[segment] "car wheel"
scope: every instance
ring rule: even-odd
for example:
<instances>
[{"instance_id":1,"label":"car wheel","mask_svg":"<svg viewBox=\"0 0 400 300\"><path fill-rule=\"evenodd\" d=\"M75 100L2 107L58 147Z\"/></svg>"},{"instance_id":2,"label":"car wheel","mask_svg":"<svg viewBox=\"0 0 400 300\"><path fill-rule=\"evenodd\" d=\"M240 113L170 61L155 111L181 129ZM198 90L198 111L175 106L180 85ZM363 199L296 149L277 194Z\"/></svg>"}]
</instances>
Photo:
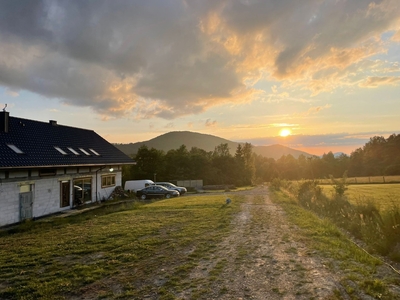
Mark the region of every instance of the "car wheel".
<instances>
[{"instance_id":1,"label":"car wheel","mask_svg":"<svg viewBox=\"0 0 400 300\"><path fill-rule=\"evenodd\" d=\"M140 198L143 200L147 199L146 198L146 195L144 194L142 194Z\"/></svg>"},{"instance_id":2,"label":"car wheel","mask_svg":"<svg viewBox=\"0 0 400 300\"><path fill-rule=\"evenodd\" d=\"M165 196L167 199L171 198L171 195L170 194L166 194Z\"/></svg>"}]
</instances>

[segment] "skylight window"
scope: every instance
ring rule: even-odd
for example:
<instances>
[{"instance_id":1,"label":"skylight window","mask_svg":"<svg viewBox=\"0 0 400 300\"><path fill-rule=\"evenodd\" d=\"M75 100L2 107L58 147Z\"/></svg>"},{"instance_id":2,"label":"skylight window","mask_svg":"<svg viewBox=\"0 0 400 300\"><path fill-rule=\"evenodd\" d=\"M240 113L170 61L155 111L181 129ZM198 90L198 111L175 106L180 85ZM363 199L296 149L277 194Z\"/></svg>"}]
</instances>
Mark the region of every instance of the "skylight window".
<instances>
[{"instance_id":1,"label":"skylight window","mask_svg":"<svg viewBox=\"0 0 400 300\"><path fill-rule=\"evenodd\" d=\"M90 155L85 149L81 148L79 148L80 152L81 150L85 155L90 156Z\"/></svg>"},{"instance_id":2,"label":"skylight window","mask_svg":"<svg viewBox=\"0 0 400 300\"><path fill-rule=\"evenodd\" d=\"M91 148L88 149L97 156L100 156L100 154L93 149Z\"/></svg>"},{"instance_id":3,"label":"skylight window","mask_svg":"<svg viewBox=\"0 0 400 300\"><path fill-rule=\"evenodd\" d=\"M76 155L80 155L80 153L73 149L74 148L68 147L67 147L72 153Z\"/></svg>"},{"instance_id":4,"label":"skylight window","mask_svg":"<svg viewBox=\"0 0 400 300\"><path fill-rule=\"evenodd\" d=\"M12 149L15 153L19 154L23 154L24 152L14 145L12 144L7 144L8 147Z\"/></svg>"},{"instance_id":5,"label":"skylight window","mask_svg":"<svg viewBox=\"0 0 400 300\"><path fill-rule=\"evenodd\" d=\"M59 152L64 155L68 155L66 152L59 147L58 146L54 146L55 149Z\"/></svg>"}]
</instances>

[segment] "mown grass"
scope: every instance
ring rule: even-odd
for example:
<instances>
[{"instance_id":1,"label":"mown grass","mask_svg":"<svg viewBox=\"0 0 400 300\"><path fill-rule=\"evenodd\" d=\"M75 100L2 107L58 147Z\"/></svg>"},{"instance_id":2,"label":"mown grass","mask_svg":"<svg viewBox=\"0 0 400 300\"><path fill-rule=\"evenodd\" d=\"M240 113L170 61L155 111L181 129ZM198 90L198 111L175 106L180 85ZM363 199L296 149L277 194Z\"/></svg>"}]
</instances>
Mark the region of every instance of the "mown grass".
<instances>
[{"instance_id":1,"label":"mown grass","mask_svg":"<svg viewBox=\"0 0 400 300\"><path fill-rule=\"evenodd\" d=\"M361 294L366 294L378 299L393 299L393 295L388 288L392 285L400 285L400 279L398 274L389 271L382 273L382 262L378 259L371 256L351 242L347 236L334 224L328 219L318 217L315 213L300 206L298 202L286 193L280 191L276 191L271 194L272 200L282 206L288 216L289 220L301 228L304 240L310 248L315 250L325 258L326 264L332 271L344 275L341 279L341 283L348 295L355 299L359 298ZM337 295L340 300L343 297L338 289Z\"/></svg>"},{"instance_id":2,"label":"mown grass","mask_svg":"<svg viewBox=\"0 0 400 300\"><path fill-rule=\"evenodd\" d=\"M365 184L361 185L348 185L348 189L345 193L350 203L355 204L359 204L371 201L380 209L383 210L389 209L396 205L400 207L400 184ZM333 195L335 191L332 185L321 185L323 192L329 196Z\"/></svg>"},{"instance_id":3,"label":"mown grass","mask_svg":"<svg viewBox=\"0 0 400 300\"><path fill-rule=\"evenodd\" d=\"M77 297L118 299L130 298L140 298L144 295L158 295L159 299L173 299L175 294L183 287L190 284L187 277L191 270L196 267L198 261L210 253L221 239L229 233L229 225L234 214L238 211L243 198L232 197L232 204L226 205L224 195L208 195L176 198L142 205L135 203L128 203L117 206L106 206L79 215L36 222L28 222L0 232L0 299L61 299Z\"/></svg>"}]
</instances>

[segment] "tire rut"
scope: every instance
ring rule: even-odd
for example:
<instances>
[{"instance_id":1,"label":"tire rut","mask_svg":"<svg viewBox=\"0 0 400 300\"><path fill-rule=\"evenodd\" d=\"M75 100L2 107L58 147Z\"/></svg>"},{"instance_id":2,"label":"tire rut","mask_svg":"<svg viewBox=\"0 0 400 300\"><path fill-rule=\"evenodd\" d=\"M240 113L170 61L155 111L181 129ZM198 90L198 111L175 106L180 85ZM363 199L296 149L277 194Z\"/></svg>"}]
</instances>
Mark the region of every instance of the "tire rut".
<instances>
[{"instance_id":1,"label":"tire rut","mask_svg":"<svg viewBox=\"0 0 400 300\"><path fill-rule=\"evenodd\" d=\"M321 299L334 298L334 291L340 289L340 285L335 281L335 277L311 251L299 240L297 228L289 224L283 210L269 199L267 187L256 188L255 190L236 193L245 195L246 200L241 207L241 212L233 219L231 234L222 241L211 255L209 259L201 261L191 274L190 279L201 283L196 289L202 291L199 299L308 299L312 298ZM190 299L185 291L179 296L183 299Z\"/></svg>"}]
</instances>

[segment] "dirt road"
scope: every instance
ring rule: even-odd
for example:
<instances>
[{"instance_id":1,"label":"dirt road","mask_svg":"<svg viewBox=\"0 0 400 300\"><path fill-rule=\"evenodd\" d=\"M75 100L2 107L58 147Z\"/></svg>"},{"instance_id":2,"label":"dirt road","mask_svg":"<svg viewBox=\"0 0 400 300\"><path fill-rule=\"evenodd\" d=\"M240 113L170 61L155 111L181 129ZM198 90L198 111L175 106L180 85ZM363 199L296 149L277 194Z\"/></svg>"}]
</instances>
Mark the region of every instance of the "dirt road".
<instances>
[{"instance_id":1,"label":"dirt road","mask_svg":"<svg viewBox=\"0 0 400 300\"><path fill-rule=\"evenodd\" d=\"M218 280L199 297L203 299L336 299L334 292L338 293L341 288L335 279L335 274L330 273L328 269L318 257L308 250L298 237L298 231L295 226L288 225L284 212L269 199L267 187L261 187L250 191L242 192L246 197L246 201L242 206L242 212L234 219L232 234L217 246L217 250L212 254L208 260L203 260L190 275L192 279L199 279L210 276L210 271L220 264L222 270L218 275ZM185 299L190 299L184 290L179 296Z\"/></svg>"}]
</instances>

